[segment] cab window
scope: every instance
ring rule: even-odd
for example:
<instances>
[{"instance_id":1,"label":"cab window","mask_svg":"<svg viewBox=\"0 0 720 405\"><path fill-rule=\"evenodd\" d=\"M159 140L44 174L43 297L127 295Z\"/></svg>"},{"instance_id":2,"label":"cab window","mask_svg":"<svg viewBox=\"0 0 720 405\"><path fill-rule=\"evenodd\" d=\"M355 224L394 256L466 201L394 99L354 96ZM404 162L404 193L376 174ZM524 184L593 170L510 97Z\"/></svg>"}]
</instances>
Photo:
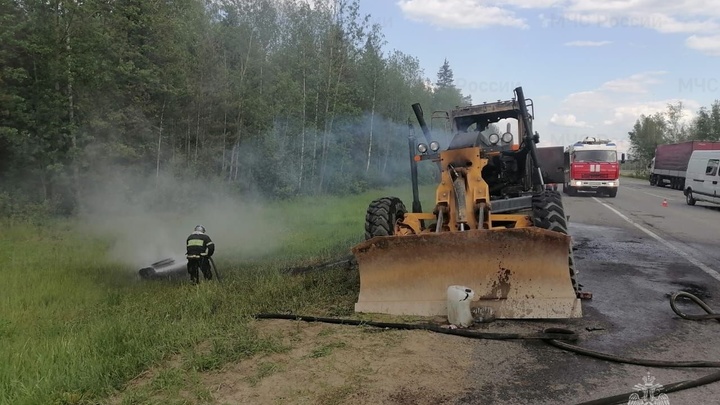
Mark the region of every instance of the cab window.
<instances>
[{"instance_id":1,"label":"cab window","mask_svg":"<svg viewBox=\"0 0 720 405\"><path fill-rule=\"evenodd\" d=\"M608 162L612 163L617 162L617 152L613 150L591 150L587 151L575 151L572 155L572 162L591 162L595 163L604 162Z\"/></svg>"},{"instance_id":2,"label":"cab window","mask_svg":"<svg viewBox=\"0 0 720 405\"><path fill-rule=\"evenodd\" d=\"M706 171L705 174L710 176L714 176L717 174L718 170L718 166L720 166L720 159L710 159L706 167Z\"/></svg>"}]
</instances>

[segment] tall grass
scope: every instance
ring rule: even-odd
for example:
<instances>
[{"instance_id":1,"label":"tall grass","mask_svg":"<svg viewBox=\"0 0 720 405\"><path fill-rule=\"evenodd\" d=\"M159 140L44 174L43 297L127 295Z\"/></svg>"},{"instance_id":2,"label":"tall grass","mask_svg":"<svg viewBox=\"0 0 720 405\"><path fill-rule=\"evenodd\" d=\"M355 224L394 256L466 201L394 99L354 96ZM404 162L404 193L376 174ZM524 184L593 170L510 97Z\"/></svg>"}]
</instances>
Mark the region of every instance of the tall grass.
<instances>
[{"instance_id":1,"label":"tall grass","mask_svg":"<svg viewBox=\"0 0 720 405\"><path fill-rule=\"evenodd\" d=\"M267 221L272 227L273 212L284 213L292 230L284 238L281 250L270 257L250 263L227 259L217 261L224 279L222 283L204 283L195 287L186 282L147 282L138 280L135 271L107 258L108 240L79 232L73 221L51 221L42 225L5 223L0 234L2 273L0 310L0 404L75 404L98 403L143 371L175 354L183 354L187 370L207 370L258 353L285 350L279 342L259 338L248 324L249 316L258 312L286 312L349 316L357 296L357 274L340 269L297 277L285 276L281 268L348 254L350 246L362 240L365 211L370 201L381 196L396 195L411 205L410 189L388 189L343 198L305 199L271 204ZM429 208L433 193L432 188L423 188L425 208Z\"/></svg>"}]
</instances>

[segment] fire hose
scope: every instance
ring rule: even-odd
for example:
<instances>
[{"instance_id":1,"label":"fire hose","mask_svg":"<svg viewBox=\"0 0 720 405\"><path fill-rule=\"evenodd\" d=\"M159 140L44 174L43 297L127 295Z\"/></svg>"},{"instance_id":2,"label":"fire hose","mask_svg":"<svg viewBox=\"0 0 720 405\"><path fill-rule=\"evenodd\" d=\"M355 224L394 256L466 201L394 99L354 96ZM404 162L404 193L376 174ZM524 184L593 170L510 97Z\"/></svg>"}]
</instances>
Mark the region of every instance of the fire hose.
<instances>
[{"instance_id":1,"label":"fire hose","mask_svg":"<svg viewBox=\"0 0 720 405\"><path fill-rule=\"evenodd\" d=\"M260 319L275 319L298 320L309 322L317 322L361 326L370 326L384 328L406 330L425 330L440 333L478 339L503 340L526 339L555 339L575 341L577 337L574 332L565 329L555 328L547 329L540 333L529 334L474 332L468 330L460 329L443 328L438 326L425 324L391 323L346 319L328 318L283 314L258 314L253 317Z\"/></svg>"},{"instance_id":2,"label":"fire hose","mask_svg":"<svg viewBox=\"0 0 720 405\"><path fill-rule=\"evenodd\" d=\"M614 356L589 350L555 341L550 340L546 341L556 347L579 354L615 362L653 367L690 368L720 368L720 362L694 361L677 362L652 360L636 359ZM685 292L675 292L670 299L671 309L681 318L689 320L716 320L720 322L720 314L715 313L708 305L695 295ZM666 393L676 392L720 381L720 370L694 380L687 380L665 385L657 392ZM627 403L629 396L636 391L616 395L576 404L574 405L611 405ZM677 308L677 299L682 297L689 299L702 308L708 314L704 315L689 315L682 312Z\"/></svg>"},{"instance_id":3,"label":"fire hose","mask_svg":"<svg viewBox=\"0 0 720 405\"><path fill-rule=\"evenodd\" d=\"M577 354L594 358L618 363L663 368L720 368L720 362L704 361L671 361L640 359L614 355L583 348L563 341L577 341L577 334L569 329L559 328L546 328L542 332L525 334L515 333L501 333L475 332L468 330L444 328L435 325L377 322L357 320L268 313L263 313L253 316L258 319L279 319L361 326L370 326L384 328L406 330L423 330L477 339L509 340L520 339L532 339L541 340L557 348ZM680 318L697 321L704 320L716 320L720 322L720 314L713 312L711 308L698 297L686 292L675 292L670 299L670 307ZM662 386L656 393L672 393L720 381L720 371L696 379L677 382ZM642 395L642 391L632 391L625 393L575 404L576 405L611 405L627 403L630 396L634 393ZM687 298L702 308L708 314L704 315L688 315L679 310L676 302L678 298Z\"/></svg>"},{"instance_id":4,"label":"fire hose","mask_svg":"<svg viewBox=\"0 0 720 405\"><path fill-rule=\"evenodd\" d=\"M214 261L212 257L208 257L209 261L219 283L220 281L221 283L221 278Z\"/></svg>"}]
</instances>

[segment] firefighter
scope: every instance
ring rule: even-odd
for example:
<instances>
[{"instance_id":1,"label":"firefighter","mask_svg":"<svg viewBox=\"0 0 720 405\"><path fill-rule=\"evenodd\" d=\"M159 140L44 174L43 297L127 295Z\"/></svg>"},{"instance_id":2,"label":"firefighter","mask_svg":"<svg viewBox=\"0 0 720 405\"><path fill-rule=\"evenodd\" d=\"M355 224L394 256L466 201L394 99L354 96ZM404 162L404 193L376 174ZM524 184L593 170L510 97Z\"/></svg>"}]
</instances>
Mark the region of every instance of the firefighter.
<instances>
[{"instance_id":1,"label":"firefighter","mask_svg":"<svg viewBox=\"0 0 720 405\"><path fill-rule=\"evenodd\" d=\"M201 225L197 225L191 235L189 235L186 241L186 255L188 262L187 267L193 284L199 284L199 269L203 273L205 280L212 280L212 275L210 262L210 258L214 253L215 247L214 243L206 233L205 228Z\"/></svg>"}]
</instances>

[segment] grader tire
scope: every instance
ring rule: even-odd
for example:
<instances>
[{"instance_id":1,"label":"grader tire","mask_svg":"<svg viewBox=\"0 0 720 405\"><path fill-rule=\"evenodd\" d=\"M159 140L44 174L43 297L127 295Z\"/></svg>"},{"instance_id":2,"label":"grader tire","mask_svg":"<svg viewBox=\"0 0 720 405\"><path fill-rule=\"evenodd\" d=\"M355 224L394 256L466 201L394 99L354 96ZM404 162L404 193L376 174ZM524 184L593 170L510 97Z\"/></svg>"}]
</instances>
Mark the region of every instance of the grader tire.
<instances>
[{"instance_id":1,"label":"grader tire","mask_svg":"<svg viewBox=\"0 0 720 405\"><path fill-rule=\"evenodd\" d=\"M392 236L394 233L394 226L397 221L404 218L404 214L408 212L402 201L396 197L385 197L373 201L367 209L365 225L365 239L367 240L377 236Z\"/></svg>"},{"instance_id":2,"label":"grader tire","mask_svg":"<svg viewBox=\"0 0 720 405\"><path fill-rule=\"evenodd\" d=\"M534 225L540 228L558 232L569 235L567 227L567 218L564 212L561 195L558 191L546 190L544 192L534 195L532 200L533 218ZM572 245L568 252L568 268L573 287L576 293L580 293L580 286L577 282Z\"/></svg>"}]
</instances>

